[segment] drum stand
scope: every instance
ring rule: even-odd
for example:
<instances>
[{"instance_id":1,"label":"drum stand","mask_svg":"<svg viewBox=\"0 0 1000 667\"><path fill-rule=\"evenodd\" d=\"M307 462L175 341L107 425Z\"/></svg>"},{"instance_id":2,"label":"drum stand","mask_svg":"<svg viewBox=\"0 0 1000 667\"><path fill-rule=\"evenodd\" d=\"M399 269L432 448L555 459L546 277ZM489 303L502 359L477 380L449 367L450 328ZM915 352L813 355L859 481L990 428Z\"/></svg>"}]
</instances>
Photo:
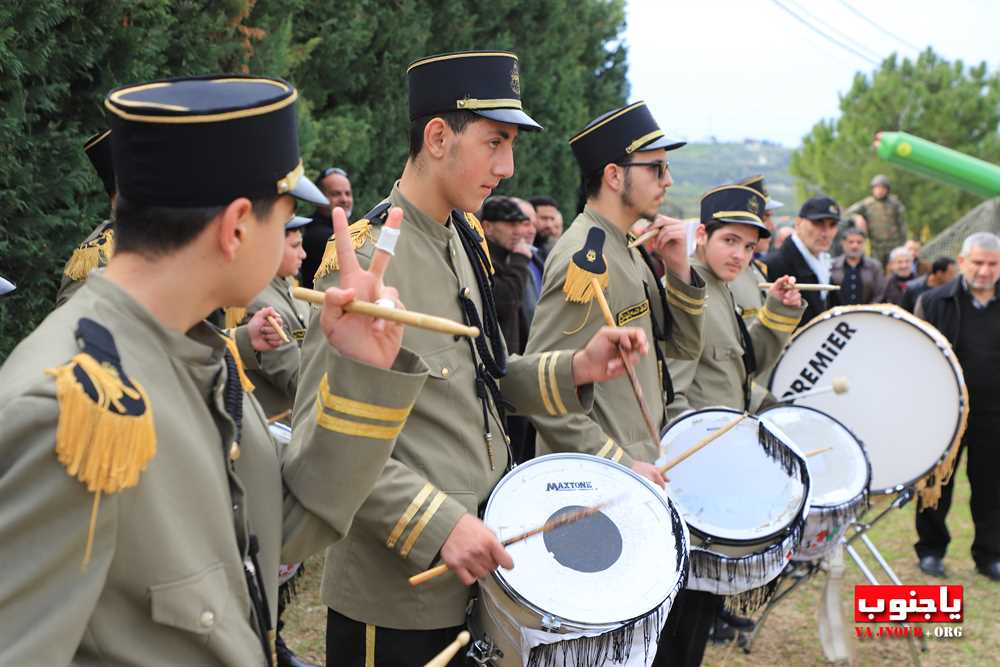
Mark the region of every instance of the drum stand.
<instances>
[{"instance_id":1,"label":"drum stand","mask_svg":"<svg viewBox=\"0 0 1000 667\"><path fill-rule=\"evenodd\" d=\"M875 575L862 558L852 543L860 539L894 585L902 585L901 581L867 534L870 529L893 510L903 507L914 497L914 488L908 487L897 492L896 496L888 506L869 521L852 523L855 533L841 541L845 549L869 583L873 585L879 584ZM756 622L754 628L741 643L744 652L750 654L754 640L774 607L791 592L820 572L822 568L819 563L804 563L805 572L795 578L793 582L782 590L774 594L765 607L760 619ZM911 634L907 634L907 644L912 664L916 667L921 667L920 653L928 650L925 636L915 637ZM906 627L904 623L898 622L894 624ZM919 639L919 653L917 649L917 639Z\"/></svg>"}]
</instances>

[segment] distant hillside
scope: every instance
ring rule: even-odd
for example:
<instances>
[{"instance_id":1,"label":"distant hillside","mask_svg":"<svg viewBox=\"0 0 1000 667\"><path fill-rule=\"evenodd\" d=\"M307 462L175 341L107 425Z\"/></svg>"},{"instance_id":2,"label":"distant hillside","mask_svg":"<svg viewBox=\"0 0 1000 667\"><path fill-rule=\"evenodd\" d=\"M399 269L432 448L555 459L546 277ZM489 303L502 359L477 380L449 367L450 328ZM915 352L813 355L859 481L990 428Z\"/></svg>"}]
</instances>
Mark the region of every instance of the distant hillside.
<instances>
[{"instance_id":1,"label":"distant hillside","mask_svg":"<svg viewBox=\"0 0 1000 667\"><path fill-rule=\"evenodd\" d=\"M764 175L771 196L783 202L786 206L777 212L778 217L793 215L798 211L792 177L787 173L792 150L772 143L745 139L742 143L696 142L670 153L669 157L674 184L667 192L665 209L671 204L679 206L684 217L694 217L698 215L700 198L703 193L716 186L758 174Z\"/></svg>"}]
</instances>

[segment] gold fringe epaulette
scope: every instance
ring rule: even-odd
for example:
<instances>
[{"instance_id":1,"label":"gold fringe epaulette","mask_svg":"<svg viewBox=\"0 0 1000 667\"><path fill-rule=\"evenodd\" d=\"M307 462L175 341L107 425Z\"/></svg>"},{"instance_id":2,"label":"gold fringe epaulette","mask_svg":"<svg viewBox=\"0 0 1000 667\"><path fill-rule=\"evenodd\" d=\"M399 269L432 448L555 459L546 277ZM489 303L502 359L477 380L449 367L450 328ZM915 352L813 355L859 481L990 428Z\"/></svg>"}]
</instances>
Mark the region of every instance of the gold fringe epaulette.
<instances>
[{"instance_id":1,"label":"gold fringe epaulette","mask_svg":"<svg viewBox=\"0 0 1000 667\"><path fill-rule=\"evenodd\" d=\"M95 239L85 242L75 249L64 269L64 275L74 281L84 280L89 272L97 268L106 266L113 252L113 229L108 228Z\"/></svg>"},{"instance_id":2,"label":"gold fringe epaulette","mask_svg":"<svg viewBox=\"0 0 1000 667\"><path fill-rule=\"evenodd\" d=\"M156 453L156 436L151 404L145 391L139 383L130 380L125 374L111 332L92 320L84 318L79 321L76 335L82 350L65 365L44 371L55 378L59 415L56 437L56 455L70 476L85 484L88 491L95 494L82 564L85 569L91 558L101 494L111 494L138 485L140 476Z\"/></svg>"},{"instance_id":3,"label":"gold fringe epaulette","mask_svg":"<svg viewBox=\"0 0 1000 667\"><path fill-rule=\"evenodd\" d=\"M593 288L592 278L596 277L601 289L607 289L609 282L608 273L594 274L580 267L575 262L570 262L567 267L567 273L563 288L566 301L580 303L589 303L595 296Z\"/></svg>"},{"instance_id":4,"label":"gold fringe epaulette","mask_svg":"<svg viewBox=\"0 0 1000 667\"><path fill-rule=\"evenodd\" d=\"M326 245L322 260L314 276L314 283L330 274L339 270L339 262L336 249L335 236L331 236ZM367 242L374 239L373 232L370 222L367 218L362 218L349 226L351 237L352 246L355 251L359 249Z\"/></svg>"},{"instance_id":5,"label":"gold fringe epaulette","mask_svg":"<svg viewBox=\"0 0 1000 667\"><path fill-rule=\"evenodd\" d=\"M242 388L247 393L251 393L255 390L255 386L247 375L239 351L235 338L235 331L228 327L221 335L227 348L234 359Z\"/></svg>"},{"instance_id":6,"label":"gold fringe epaulette","mask_svg":"<svg viewBox=\"0 0 1000 667\"><path fill-rule=\"evenodd\" d=\"M232 306L225 309L224 326L227 329L232 329L242 324L246 318L247 314L247 308Z\"/></svg>"},{"instance_id":7,"label":"gold fringe epaulette","mask_svg":"<svg viewBox=\"0 0 1000 667\"><path fill-rule=\"evenodd\" d=\"M765 279L768 275L768 269L767 265L763 260L759 259L754 259L753 262L758 271L762 274Z\"/></svg>"},{"instance_id":8,"label":"gold fringe epaulette","mask_svg":"<svg viewBox=\"0 0 1000 667\"><path fill-rule=\"evenodd\" d=\"M480 235L480 245L484 252L490 266L486 267L490 274L495 273L487 241L486 242L485 232L479 220L474 214L467 212L464 213L467 223Z\"/></svg>"}]
</instances>

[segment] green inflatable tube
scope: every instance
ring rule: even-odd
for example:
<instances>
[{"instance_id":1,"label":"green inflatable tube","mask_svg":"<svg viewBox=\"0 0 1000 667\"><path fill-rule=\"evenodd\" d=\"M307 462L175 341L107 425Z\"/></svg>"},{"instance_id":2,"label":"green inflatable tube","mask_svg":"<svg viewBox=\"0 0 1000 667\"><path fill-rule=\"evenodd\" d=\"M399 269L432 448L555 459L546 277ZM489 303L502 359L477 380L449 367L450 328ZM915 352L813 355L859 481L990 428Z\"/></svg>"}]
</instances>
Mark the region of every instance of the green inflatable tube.
<instances>
[{"instance_id":1,"label":"green inflatable tube","mask_svg":"<svg viewBox=\"0 0 1000 667\"><path fill-rule=\"evenodd\" d=\"M880 132L876 136L874 145L880 158L907 170L966 190L986 198L1000 197L1000 166L998 166L904 132Z\"/></svg>"}]
</instances>

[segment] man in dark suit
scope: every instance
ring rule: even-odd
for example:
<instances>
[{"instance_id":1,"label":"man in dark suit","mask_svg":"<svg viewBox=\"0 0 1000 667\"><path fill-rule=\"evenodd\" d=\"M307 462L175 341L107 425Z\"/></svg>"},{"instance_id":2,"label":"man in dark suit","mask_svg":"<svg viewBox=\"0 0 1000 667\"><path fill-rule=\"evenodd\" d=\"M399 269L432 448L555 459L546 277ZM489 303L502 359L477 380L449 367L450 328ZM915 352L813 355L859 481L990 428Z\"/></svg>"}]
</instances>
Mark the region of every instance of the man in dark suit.
<instances>
[{"instance_id":1,"label":"man in dark suit","mask_svg":"<svg viewBox=\"0 0 1000 667\"><path fill-rule=\"evenodd\" d=\"M768 280L776 280L781 276L792 275L798 283L829 283L831 275L831 260L829 252L840 218L840 207L833 199L825 196L817 196L809 199L804 203L795 222L795 231L783 245L765 258ZM800 321L800 327L828 308L826 292L803 292L807 307Z\"/></svg>"}]
</instances>

